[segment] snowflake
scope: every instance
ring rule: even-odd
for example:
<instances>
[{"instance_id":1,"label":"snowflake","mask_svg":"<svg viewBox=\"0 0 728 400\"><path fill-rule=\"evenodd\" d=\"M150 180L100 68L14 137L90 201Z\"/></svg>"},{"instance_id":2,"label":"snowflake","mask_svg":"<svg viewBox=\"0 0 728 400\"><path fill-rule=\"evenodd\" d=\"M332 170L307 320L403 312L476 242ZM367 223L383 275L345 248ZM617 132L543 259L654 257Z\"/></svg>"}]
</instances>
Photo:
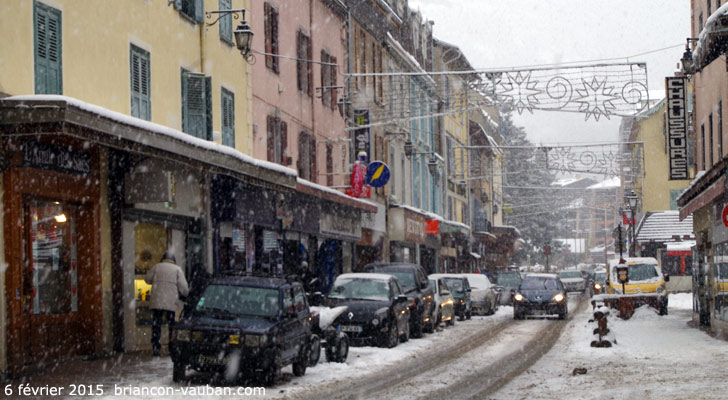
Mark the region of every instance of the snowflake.
<instances>
[{"instance_id":1,"label":"snowflake","mask_svg":"<svg viewBox=\"0 0 728 400\"><path fill-rule=\"evenodd\" d=\"M592 114L597 122L601 116L605 116L608 120L612 110L617 109L612 101L618 100L619 96L612 93L614 87L606 87L606 77L600 83L595 76L590 84L582 78L584 89L575 89L581 97L573 101L580 103L579 111L587 113L585 119L587 121Z\"/></svg>"},{"instance_id":2,"label":"snowflake","mask_svg":"<svg viewBox=\"0 0 728 400\"><path fill-rule=\"evenodd\" d=\"M543 91L535 88L539 81L530 82L531 73L529 72L525 77L519 71L514 79L511 73L507 75L509 82L507 83L502 83L501 86L506 89L500 94L504 96L504 102L513 105L517 109L519 114L522 114L524 108L529 110L532 114L533 110L534 104L540 104L536 96L542 93Z\"/></svg>"}]
</instances>

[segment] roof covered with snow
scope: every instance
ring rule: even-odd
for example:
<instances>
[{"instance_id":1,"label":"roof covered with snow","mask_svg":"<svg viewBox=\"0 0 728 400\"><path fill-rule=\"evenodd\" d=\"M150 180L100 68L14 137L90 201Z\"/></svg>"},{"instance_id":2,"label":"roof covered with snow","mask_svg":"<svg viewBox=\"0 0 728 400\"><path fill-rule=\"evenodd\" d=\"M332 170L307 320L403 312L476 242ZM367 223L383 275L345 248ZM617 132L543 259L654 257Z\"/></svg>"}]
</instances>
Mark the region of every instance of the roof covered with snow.
<instances>
[{"instance_id":1,"label":"roof covered with snow","mask_svg":"<svg viewBox=\"0 0 728 400\"><path fill-rule=\"evenodd\" d=\"M679 217L679 211L670 210L668 211L648 212L641 220L637 228L636 236L639 243L653 242L673 242L678 241L672 236L677 236L682 239L687 235L690 239L694 239L693 228L693 219L692 214L680 222Z\"/></svg>"},{"instance_id":2,"label":"roof covered with snow","mask_svg":"<svg viewBox=\"0 0 728 400\"><path fill-rule=\"evenodd\" d=\"M591 190L608 189L612 189L619 188L621 185L621 181L619 177L613 177L613 178L605 180L599 183L587 187L587 189Z\"/></svg>"}]
</instances>

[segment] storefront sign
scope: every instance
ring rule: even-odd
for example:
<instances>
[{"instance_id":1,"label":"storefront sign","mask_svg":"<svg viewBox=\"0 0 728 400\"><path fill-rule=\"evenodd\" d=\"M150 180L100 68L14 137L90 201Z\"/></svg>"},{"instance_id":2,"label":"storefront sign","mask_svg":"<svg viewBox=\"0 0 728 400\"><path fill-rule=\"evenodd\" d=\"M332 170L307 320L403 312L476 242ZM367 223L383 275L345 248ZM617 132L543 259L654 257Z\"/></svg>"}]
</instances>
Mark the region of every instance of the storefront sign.
<instances>
[{"instance_id":1,"label":"storefront sign","mask_svg":"<svg viewBox=\"0 0 728 400\"><path fill-rule=\"evenodd\" d=\"M451 247L444 247L440 248L440 253L442 256L453 257L453 258L457 257L457 252L455 248Z\"/></svg>"},{"instance_id":2,"label":"storefront sign","mask_svg":"<svg viewBox=\"0 0 728 400\"><path fill-rule=\"evenodd\" d=\"M29 167L59 171L67 173L88 176L91 170L91 157L89 153L71 150L46 143L36 142L28 142L23 145L23 165Z\"/></svg>"},{"instance_id":3,"label":"storefront sign","mask_svg":"<svg viewBox=\"0 0 728 400\"><path fill-rule=\"evenodd\" d=\"M322 213L320 221L320 234L328 235L339 238L354 240L360 240L362 235L361 232L361 227L360 220L353 220L353 219L326 213Z\"/></svg>"},{"instance_id":4,"label":"storefront sign","mask_svg":"<svg viewBox=\"0 0 728 400\"><path fill-rule=\"evenodd\" d=\"M426 234L431 235L435 235L439 234L439 220L433 219L431 220L426 220L425 231Z\"/></svg>"},{"instance_id":5,"label":"storefront sign","mask_svg":"<svg viewBox=\"0 0 728 400\"><path fill-rule=\"evenodd\" d=\"M687 130L688 125L687 100L687 79L684 77L666 77L667 124L666 124L669 153L669 180L682 180L689 179L688 162L688 153Z\"/></svg>"},{"instance_id":6,"label":"storefront sign","mask_svg":"<svg viewBox=\"0 0 728 400\"><path fill-rule=\"evenodd\" d=\"M353 156L358 156L359 152L364 152L368 155L364 163L369 164L370 146L371 141L370 138L370 131L368 127L355 129L354 132L354 152ZM360 109L358 110L354 110L354 121L357 126L365 126L369 124L369 109Z\"/></svg>"},{"instance_id":7,"label":"storefront sign","mask_svg":"<svg viewBox=\"0 0 728 400\"><path fill-rule=\"evenodd\" d=\"M418 243L422 244L426 241L425 226L425 220L424 216L419 215L412 212L405 212L404 216L405 218L405 241L414 243Z\"/></svg>"}]
</instances>

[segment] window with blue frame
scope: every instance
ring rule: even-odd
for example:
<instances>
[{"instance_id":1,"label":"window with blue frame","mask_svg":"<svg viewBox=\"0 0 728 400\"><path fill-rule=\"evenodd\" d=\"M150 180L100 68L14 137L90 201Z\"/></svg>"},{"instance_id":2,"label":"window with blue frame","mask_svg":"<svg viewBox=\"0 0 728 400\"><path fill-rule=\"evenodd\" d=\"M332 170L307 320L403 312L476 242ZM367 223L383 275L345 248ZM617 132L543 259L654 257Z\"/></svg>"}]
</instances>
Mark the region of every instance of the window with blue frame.
<instances>
[{"instance_id":1,"label":"window with blue frame","mask_svg":"<svg viewBox=\"0 0 728 400\"><path fill-rule=\"evenodd\" d=\"M182 99L182 131L196 137L209 140L212 132L211 103L211 79L202 74L190 72L182 69L181 75Z\"/></svg>"},{"instance_id":2,"label":"window with blue frame","mask_svg":"<svg viewBox=\"0 0 728 400\"><path fill-rule=\"evenodd\" d=\"M61 11L38 2L34 2L34 59L35 89L35 94L63 94L62 75L62 46Z\"/></svg>"},{"instance_id":3,"label":"window with blue frame","mask_svg":"<svg viewBox=\"0 0 728 400\"><path fill-rule=\"evenodd\" d=\"M421 183L419 171L420 171L420 162L419 157L415 156L412 157L416 159L413 165L413 170L412 175L413 179L413 191L412 189L413 197L413 203L415 207L420 207L420 189Z\"/></svg>"}]
</instances>

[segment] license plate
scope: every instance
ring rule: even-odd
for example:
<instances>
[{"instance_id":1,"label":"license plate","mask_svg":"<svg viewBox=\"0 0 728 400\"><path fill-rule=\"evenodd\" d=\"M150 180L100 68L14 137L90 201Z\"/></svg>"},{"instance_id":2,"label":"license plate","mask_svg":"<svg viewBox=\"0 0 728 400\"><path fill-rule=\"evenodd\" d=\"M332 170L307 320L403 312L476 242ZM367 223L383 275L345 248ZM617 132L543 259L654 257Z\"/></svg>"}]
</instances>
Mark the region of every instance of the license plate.
<instances>
[{"instance_id":1,"label":"license plate","mask_svg":"<svg viewBox=\"0 0 728 400\"><path fill-rule=\"evenodd\" d=\"M340 329L342 332L349 332L358 333L362 332L362 327L360 326L355 326L342 325L341 324Z\"/></svg>"},{"instance_id":2,"label":"license plate","mask_svg":"<svg viewBox=\"0 0 728 400\"><path fill-rule=\"evenodd\" d=\"M205 355L198 355L198 362L199 364L208 365L224 365L228 362L228 357L218 358L217 356Z\"/></svg>"}]
</instances>

